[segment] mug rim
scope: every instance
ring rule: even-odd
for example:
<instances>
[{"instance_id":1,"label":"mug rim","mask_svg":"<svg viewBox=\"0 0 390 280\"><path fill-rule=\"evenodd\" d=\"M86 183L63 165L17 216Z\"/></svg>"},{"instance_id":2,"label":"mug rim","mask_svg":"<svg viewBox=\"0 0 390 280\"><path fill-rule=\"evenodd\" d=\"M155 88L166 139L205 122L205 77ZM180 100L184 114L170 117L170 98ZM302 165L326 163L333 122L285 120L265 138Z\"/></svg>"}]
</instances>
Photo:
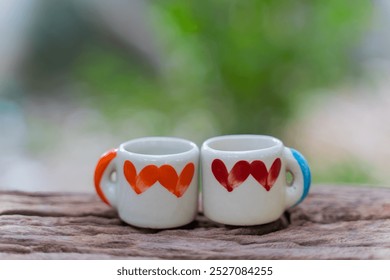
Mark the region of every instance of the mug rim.
<instances>
[{"instance_id":1,"label":"mug rim","mask_svg":"<svg viewBox=\"0 0 390 280\"><path fill-rule=\"evenodd\" d=\"M272 136L267 135L245 134L233 134L231 135L225 135L213 137L208 139L204 142L202 146L202 150L209 150L215 153L219 153L240 154L255 152L268 152L274 150L278 150L282 148L283 144L281 140ZM231 145L235 147L229 148L219 148L221 144L227 146ZM243 147L238 148L239 144ZM250 140L252 143L248 143ZM264 142L268 142L265 145ZM238 140L240 142L238 145ZM261 141L262 143L258 143Z\"/></svg>"},{"instance_id":2,"label":"mug rim","mask_svg":"<svg viewBox=\"0 0 390 280\"><path fill-rule=\"evenodd\" d=\"M120 144L119 151L123 152L127 154L149 158L157 158L177 156L184 156L190 154L195 151L199 149L197 145L193 142L189 140L177 137L153 136L149 137L142 137L133 139ZM168 152L160 152L156 153L150 152L141 152L147 149L154 149L168 149ZM160 145L165 143L165 146Z\"/></svg>"}]
</instances>

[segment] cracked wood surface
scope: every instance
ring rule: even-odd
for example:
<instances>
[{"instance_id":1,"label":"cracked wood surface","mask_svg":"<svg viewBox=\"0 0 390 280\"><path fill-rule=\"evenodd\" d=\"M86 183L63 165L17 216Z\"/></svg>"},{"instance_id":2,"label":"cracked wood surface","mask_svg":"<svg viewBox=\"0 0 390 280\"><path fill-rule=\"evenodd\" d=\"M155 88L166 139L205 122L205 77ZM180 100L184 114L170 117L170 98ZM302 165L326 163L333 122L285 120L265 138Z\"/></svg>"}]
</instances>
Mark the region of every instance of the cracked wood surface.
<instances>
[{"instance_id":1,"label":"cracked wood surface","mask_svg":"<svg viewBox=\"0 0 390 280\"><path fill-rule=\"evenodd\" d=\"M277 221L266 225L250 227L240 227L226 226L212 222L199 213L195 222L181 228L162 230L139 229L125 224L119 220L115 211L104 204L93 194L46 193L40 194L9 192L0 192L0 259L168 259L390 259L390 188L371 188L339 186L314 186L306 200L298 206L287 212Z\"/></svg>"}]
</instances>

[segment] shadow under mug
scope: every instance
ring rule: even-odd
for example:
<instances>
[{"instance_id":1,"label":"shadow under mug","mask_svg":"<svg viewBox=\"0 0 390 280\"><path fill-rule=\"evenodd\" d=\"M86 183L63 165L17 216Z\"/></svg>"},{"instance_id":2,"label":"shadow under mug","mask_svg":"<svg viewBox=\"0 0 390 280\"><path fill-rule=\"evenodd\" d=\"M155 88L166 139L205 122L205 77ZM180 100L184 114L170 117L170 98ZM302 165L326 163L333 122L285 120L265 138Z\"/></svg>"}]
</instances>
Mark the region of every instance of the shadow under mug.
<instances>
[{"instance_id":1,"label":"shadow under mug","mask_svg":"<svg viewBox=\"0 0 390 280\"><path fill-rule=\"evenodd\" d=\"M230 225L245 226L265 224L277 220L285 210L300 203L308 194L311 182L311 174L307 161L298 151L285 147L281 141L271 136L257 135L228 135L211 138L204 142L201 149L203 211L206 217L216 222ZM292 182L287 182L286 173L292 173Z\"/></svg>"},{"instance_id":2,"label":"shadow under mug","mask_svg":"<svg viewBox=\"0 0 390 280\"><path fill-rule=\"evenodd\" d=\"M183 226L193 221L196 217L198 206L198 171L199 149L194 143L184 139L169 137L146 137L132 140L120 145L118 149L113 149L102 155L95 169L94 180L96 191L102 201L116 209L121 220L132 225L145 228L169 228ZM112 180L111 174L116 172L116 181Z\"/></svg>"}]
</instances>

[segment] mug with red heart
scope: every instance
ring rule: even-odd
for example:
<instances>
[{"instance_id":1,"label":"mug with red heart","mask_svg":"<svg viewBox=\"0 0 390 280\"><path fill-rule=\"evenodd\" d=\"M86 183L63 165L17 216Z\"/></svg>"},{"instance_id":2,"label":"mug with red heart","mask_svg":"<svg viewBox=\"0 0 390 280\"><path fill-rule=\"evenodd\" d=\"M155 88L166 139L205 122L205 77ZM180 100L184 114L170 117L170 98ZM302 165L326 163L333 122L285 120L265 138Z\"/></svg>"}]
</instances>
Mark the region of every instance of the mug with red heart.
<instances>
[{"instance_id":1,"label":"mug with red heart","mask_svg":"<svg viewBox=\"0 0 390 280\"><path fill-rule=\"evenodd\" d=\"M298 151L285 147L281 141L271 136L257 135L229 135L211 138L204 142L201 149L202 181L202 187L203 209L205 216L212 220L223 224L244 226L265 224L277 220L285 210L300 203L307 195L310 187L311 179L310 169L306 160ZM292 182L288 182L286 174L292 174Z\"/></svg>"},{"instance_id":2,"label":"mug with red heart","mask_svg":"<svg viewBox=\"0 0 390 280\"><path fill-rule=\"evenodd\" d=\"M146 137L132 140L120 145L118 149L111 150L102 155L95 169L94 180L96 191L102 201L116 209L121 219L125 222L135 226L147 228L169 228L182 226L189 223L195 219L197 213L198 199L198 174L199 148L194 143L184 139L169 137ZM112 173L116 173L116 180L112 179Z\"/></svg>"}]
</instances>

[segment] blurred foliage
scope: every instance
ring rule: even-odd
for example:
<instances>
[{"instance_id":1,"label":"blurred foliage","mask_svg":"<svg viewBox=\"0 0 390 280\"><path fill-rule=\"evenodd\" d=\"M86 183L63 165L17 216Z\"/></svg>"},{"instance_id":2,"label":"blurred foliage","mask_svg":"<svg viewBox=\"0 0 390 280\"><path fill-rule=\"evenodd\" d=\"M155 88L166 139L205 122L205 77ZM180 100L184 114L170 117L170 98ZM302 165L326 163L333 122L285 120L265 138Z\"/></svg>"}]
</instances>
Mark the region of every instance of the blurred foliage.
<instances>
[{"instance_id":1,"label":"blurred foliage","mask_svg":"<svg viewBox=\"0 0 390 280\"><path fill-rule=\"evenodd\" d=\"M98 27L87 23L68 1L55 2L44 0L43 15L35 27L36 32L33 47L35 54L28 76L31 82L45 84L56 83L55 73L67 72L65 84L75 81L83 86L80 98L87 105L96 107L112 120L132 117L138 114L155 134L171 134L176 127L189 119L194 120L196 115L203 117L197 124L197 129L207 131L202 134L237 133L255 133L281 135L284 127L300 110L300 104L319 87L330 87L358 73L360 68L355 49L367 26L372 3L367 0L348 1L344 0L313 1L297 0L272 1L268 0L237 0L183 1L179 0L149 1L144 21L153 30L152 35L162 62L152 67L142 62L142 54L130 51L113 40L108 40Z\"/></svg>"},{"instance_id":2,"label":"blurred foliage","mask_svg":"<svg viewBox=\"0 0 390 280\"><path fill-rule=\"evenodd\" d=\"M313 182L335 183L356 184L380 184L380 182L374 175L373 169L370 165L365 163L358 160L353 160L352 159L345 161L341 161L326 168L325 170L320 168L316 168L316 172L313 175Z\"/></svg>"},{"instance_id":3,"label":"blurred foliage","mask_svg":"<svg viewBox=\"0 0 390 280\"><path fill-rule=\"evenodd\" d=\"M199 1L166 0L148 2L149 14L144 18L151 24L161 57L161 65L156 73L130 57L114 45L95 41L89 28L77 28L77 21L63 22L64 17L51 16L52 21L57 22L61 29L76 33L76 40L67 39L63 35L53 41L65 48L79 51L78 55L72 60L64 54L59 56L62 65L67 65L74 79L85 85L91 95L83 97L85 102L97 107L113 119L132 116L143 110L158 114L154 128L158 134L171 133L176 123L185 119L184 115L194 112L215 123L215 133L255 133L280 135L284 125L300 110L300 106L312 89L331 86L354 74L360 66L354 56L354 49L366 27L371 3L367 0L346 1L334 0L323 1L289 0L280 1L262 0L222 0ZM77 48L71 47L86 36L88 41ZM54 61L49 58L47 63Z\"/></svg>"}]
</instances>

